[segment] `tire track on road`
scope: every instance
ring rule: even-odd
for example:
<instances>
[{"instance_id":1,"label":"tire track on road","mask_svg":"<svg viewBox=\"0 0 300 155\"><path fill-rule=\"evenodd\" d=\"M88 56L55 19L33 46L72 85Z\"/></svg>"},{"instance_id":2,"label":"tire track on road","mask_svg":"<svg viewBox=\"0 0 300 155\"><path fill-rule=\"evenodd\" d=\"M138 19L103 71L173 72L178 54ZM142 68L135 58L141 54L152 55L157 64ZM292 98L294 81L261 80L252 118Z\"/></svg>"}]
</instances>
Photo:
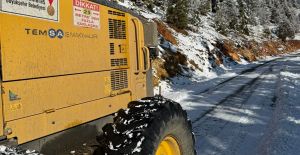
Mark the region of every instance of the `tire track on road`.
<instances>
[{"instance_id":1,"label":"tire track on road","mask_svg":"<svg viewBox=\"0 0 300 155\"><path fill-rule=\"evenodd\" d=\"M225 84L238 78L243 75L254 72L255 71L258 69L263 67L275 61L282 59L283 58L276 58L278 59L271 60L266 62L262 64L260 64L256 66L245 70L240 73L236 76L230 78L217 84L217 85L211 88L209 88L197 93L196 95L198 95L203 94L208 92L212 92L220 88Z\"/></svg>"},{"instance_id":2,"label":"tire track on road","mask_svg":"<svg viewBox=\"0 0 300 155\"><path fill-rule=\"evenodd\" d=\"M267 65L268 65L273 62L282 60L286 58L289 58L300 57L300 54L296 54L294 55L290 55L285 57L273 59L274 60L270 60L258 65L251 68L245 70L240 73L234 77L232 77L226 80L219 83L215 86L211 88L209 88L197 93L196 95L198 95L203 94L208 92L212 92L220 88L220 85L222 88L222 84L223 85L238 78L243 75L254 72L255 71L260 68L265 67Z\"/></svg>"},{"instance_id":3,"label":"tire track on road","mask_svg":"<svg viewBox=\"0 0 300 155\"><path fill-rule=\"evenodd\" d=\"M211 108L202 114L194 120L191 122L194 124L201 120L203 118L207 115L216 110L216 108L217 108L227 102L233 98L240 96L248 95L248 97L244 99L244 101L249 99L250 96L251 98L251 93L254 89L252 88L254 84L255 83L259 80L260 80L262 76L267 74L271 72L274 65L270 65L269 68L260 75L257 77L251 80L239 88L231 94L226 97L216 104ZM217 88L214 91L218 90L221 87ZM252 91L248 92L246 91L250 89ZM210 92L205 92L208 93Z\"/></svg>"},{"instance_id":4,"label":"tire track on road","mask_svg":"<svg viewBox=\"0 0 300 155\"><path fill-rule=\"evenodd\" d=\"M197 121L193 123L193 130L198 132L195 132L195 136L204 138L197 146L204 150L211 150L210 154L226 154L231 155L236 154L239 150L240 146L245 140L248 134L245 128L249 128L249 123L248 125L241 123L249 120L249 116L247 112L247 108L243 108L251 102L248 102L253 96L255 92L260 86L269 76L273 71L275 65L270 65L268 69L262 74L247 83L240 88L233 94L228 96L220 102L218 106L216 106L204 115ZM210 143L218 144L218 141L213 141L219 138L216 137L222 137L222 142L227 142L220 145L228 149L225 150L221 150L214 145L210 145ZM227 133L229 130L231 137L224 137L224 133ZM238 115L233 114L235 113L229 113L235 111L234 109L238 109L242 111L237 111ZM231 130L231 126L236 130ZM268 97L271 101L272 96ZM236 121L240 122L239 124L235 123ZM223 119L223 114L226 116ZM226 121L230 119L232 121ZM267 106L266 104L262 106Z\"/></svg>"}]
</instances>

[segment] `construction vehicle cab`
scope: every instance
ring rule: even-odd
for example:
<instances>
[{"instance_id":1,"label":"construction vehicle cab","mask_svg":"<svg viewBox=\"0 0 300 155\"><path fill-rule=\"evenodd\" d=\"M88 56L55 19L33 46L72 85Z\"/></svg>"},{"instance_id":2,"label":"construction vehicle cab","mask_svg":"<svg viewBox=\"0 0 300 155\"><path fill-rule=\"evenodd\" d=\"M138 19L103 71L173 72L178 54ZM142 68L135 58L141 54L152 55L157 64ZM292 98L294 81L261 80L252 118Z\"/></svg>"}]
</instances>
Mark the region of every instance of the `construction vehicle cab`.
<instances>
[{"instance_id":1,"label":"construction vehicle cab","mask_svg":"<svg viewBox=\"0 0 300 155\"><path fill-rule=\"evenodd\" d=\"M7 0L1 1L0 26L1 78L1 93L0 127L1 143L11 146L15 144L25 148L35 149L45 154L62 154L71 150L76 145L70 144L70 148L64 146L62 141L80 143L89 140L89 136L99 135L102 131L102 127L109 122L114 122L109 116L121 109L127 109L129 103L147 97L153 96L150 71L150 53L147 46L155 46L156 43L145 43L144 27L141 20L128 11L109 2L98 0L87 1L83 0Z\"/></svg>"}]
</instances>

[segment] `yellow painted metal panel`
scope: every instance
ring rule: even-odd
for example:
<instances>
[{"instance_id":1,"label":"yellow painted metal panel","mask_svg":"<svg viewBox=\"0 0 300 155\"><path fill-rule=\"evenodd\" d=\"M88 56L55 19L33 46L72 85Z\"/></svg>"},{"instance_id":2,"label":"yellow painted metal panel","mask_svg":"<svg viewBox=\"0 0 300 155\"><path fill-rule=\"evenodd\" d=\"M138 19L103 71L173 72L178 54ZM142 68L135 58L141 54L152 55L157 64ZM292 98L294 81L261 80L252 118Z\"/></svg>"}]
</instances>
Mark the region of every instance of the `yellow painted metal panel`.
<instances>
[{"instance_id":1,"label":"yellow painted metal panel","mask_svg":"<svg viewBox=\"0 0 300 155\"><path fill-rule=\"evenodd\" d=\"M42 77L95 71L106 70L110 68L109 54L108 29L108 8L104 6L100 6L100 21L101 25L100 29L86 28L75 26L73 20L73 5L71 0L60 0L60 13L59 22L55 22L8 14L1 13L1 17L2 21L1 26L2 61L3 77L4 81ZM50 29L58 30L62 30L65 34L62 39L56 38L52 39L48 35Z\"/></svg>"},{"instance_id":2,"label":"yellow painted metal panel","mask_svg":"<svg viewBox=\"0 0 300 155\"><path fill-rule=\"evenodd\" d=\"M4 135L4 124L3 109L3 104L2 95L0 97L0 136ZM1 87L2 83L0 80L0 85ZM2 88L0 91L2 93Z\"/></svg>"},{"instance_id":3,"label":"yellow painted metal panel","mask_svg":"<svg viewBox=\"0 0 300 155\"><path fill-rule=\"evenodd\" d=\"M122 108L126 108L129 100L130 100L130 94L124 94L117 97L103 99L94 101L84 104L77 105L72 107L61 109L49 114L44 113L42 114L17 120L7 122L6 128L12 128L12 134L8 138L18 137L18 142L20 144L52 134L69 128L74 126L94 120L100 117L98 115L105 116L111 114Z\"/></svg>"},{"instance_id":4,"label":"yellow painted metal panel","mask_svg":"<svg viewBox=\"0 0 300 155\"><path fill-rule=\"evenodd\" d=\"M110 96L111 90L111 84L109 80L110 72L102 72L98 73L81 74L74 75L40 79L20 81L3 83L3 87L4 93L3 95L5 120L8 121L18 119L29 116L34 115L45 112L45 111L54 109L54 110L75 105ZM10 98L11 94L17 95L17 98L11 101Z\"/></svg>"},{"instance_id":5,"label":"yellow painted metal panel","mask_svg":"<svg viewBox=\"0 0 300 155\"><path fill-rule=\"evenodd\" d=\"M143 40L143 33L142 24L139 20L135 18L131 18L128 22L128 27L130 27L128 36L129 35L130 36L128 45L130 52L130 59L132 75L131 78L131 89L133 92L133 100L136 100L142 98L146 96L146 74L142 72L143 65L142 52ZM135 37L136 33L139 36ZM136 30L134 24L136 24ZM139 68L139 70L136 69Z\"/></svg>"},{"instance_id":6,"label":"yellow painted metal panel","mask_svg":"<svg viewBox=\"0 0 300 155\"><path fill-rule=\"evenodd\" d=\"M86 28L79 27L74 25L73 16L73 8L71 0L60 0L60 13L59 22L52 22L44 20L21 16L0 13L0 20L6 22L0 22L1 59L3 79L2 85L4 90L3 96L3 108L6 128L12 128L13 132L8 138L18 137L20 143L24 143L92 120L97 119L114 112L121 108L125 108L127 103L131 100L141 98L146 96L146 74L141 70L137 73L135 72L136 64L136 43L140 44L138 49L139 55L138 60L141 68L144 60L141 56L141 49L144 44L142 24L137 20L139 27L138 40L135 39L135 31L131 21L133 17L127 13L123 16L108 15L108 10L119 11L105 6L100 6L100 29ZM117 69L127 69L128 73L128 89L112 91L110 72ZM109 18L120 20L126 21L126 39L117 39L109 38ZM45 32L49 32L50 29L58 30L62 30L65 34L62 39L57 38L51 39ZM111 67L111 59L121 59L126 58L128 62L127 66ZM114 43L116 48L113 55L110 54L110 43ZM118 95L127 90L131 91L131 95ZM117 95L112 97L108 97L111 95ZM121 50L117 48L121 46Z\"/></svg>"},{"instance_id":7,"label":"yellow painted metal panel","mask_svg":"<svg viewBox=\"0 0 300 155\"><path fill-rule=\"evenodd\" d=\"M2 94L0 97L0 135L1 137L4 133L4 124L3 109L3 105ZM1 52L1 34L0 36L0 54ZM2 79L0 79L0 88L2 85ZM1 17L1 13L0 16L0 23L3 22ZM1 23L0 25L0 35L1 33ZM2 93L2 89L0 89L1 95Z\"/></svg>"}]
</instances>

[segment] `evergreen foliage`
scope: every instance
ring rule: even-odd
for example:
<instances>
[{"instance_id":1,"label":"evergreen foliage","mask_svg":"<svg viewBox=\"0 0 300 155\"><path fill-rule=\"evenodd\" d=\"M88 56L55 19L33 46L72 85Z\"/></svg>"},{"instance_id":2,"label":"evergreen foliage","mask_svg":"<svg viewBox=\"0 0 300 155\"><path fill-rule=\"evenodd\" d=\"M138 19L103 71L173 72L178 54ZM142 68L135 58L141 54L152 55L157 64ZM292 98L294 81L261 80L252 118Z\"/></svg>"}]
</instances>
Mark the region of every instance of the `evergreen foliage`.
<instances>
[{"instance_id":1,"label":"evergreen foliage","mask_svg":"<svg viewBox=\"0 0 300 155\"><path fill-rule=\"evenodd\" d=\"M284 38L292 36L292 32L300 31L300 24L299 13L297 13L300 8L299 0L238 0L234 1L230 0L218 0L217 7L215 17L215 21L216 29L221 33L225 35L232 31L239 32L246 35L250 35L249 25L261 25L265 27L269 25L277 26L278 33L277 34L279 38ZM283 29L284 25L290 30Z\"/></svg>"},{"instance_id":2,"label":"evergreen foliage","mask_svg":"<svg viewBox=\"0 0 300 155\"><path fill-rule=\"evenodd\" d=\"M136 2L141 1L149 10L154 11L153 7L160 7L167 12L166 16L167 22L175 26L180 29L186 29L188 24L192 24L195 26L201 26L201 16L209 15L213 15L215 28L221 33L225 35L229 34L231 32L236 32L247 35L251 34L250 26L260 25L264 27L266 36L272 35L277 34L278 37L284 40L288 37L292 37L294 33L300 32L300 0L170 0L166 1L158 0L131 0Z\"/></svg>"},{"instance_id":3,"label":"evergreen foliage","mask_svg":"<svg viewBox=\"0 0 300 155\"><path fill-rule=\"evenodd\" d=\"M226 35L230 30L237 30L238 26L238 17L239 11L237 7L237 3L233 1L229 0L222 1L224 2L219 3L218 8L215 19L215 23L217 30L221 33Z\"/></svg>"},{"instance_id":4,"label":"evergreen foliage","mask_svg":"<svg viewBox=\"0 0 300 155\"><path fill-rule=\"evenodd\" d=\"M279 23L277 34L278 32L278 37L284 41L286 41L287 38L293 38L295 37L295 33L293 25L291 23L290 24L288 20L285 20Z\"/></svg>"},{"instance_id":5,"label":"evergreen foliage","mask_svg":"<svg viewBox=\"0 0 300 155\"><path fill-rule=\"evenodd\" d=\"M207 15L207 12L208 14L211 10L211 0L202 0L198 3L198 7L197 7L200 14L203 15Z\"/></svg>"},{"instance_id":6,"label":"evergreen foliage","mask_svg":"<svg viewBox=\"0 0 300 155\"><path fill-rule=\"evenodd\" d=\"M242 0L240 0L238 1L239 11L239 17L238 28L237 30L242 33L248 35L249 35L250 32L249 31L248 27L249 21L250 11L247 7L246 3Z\"/></svg>"},{"instance_id":7,"label":"evergreen foliage","mask_svg":"<svg viewBox=\"0 0 300 155\"><path fill-rule=\"evenodd\" d=\"M175 26L180 29L184 29L187 27L188 23L189 5L189 0L169 0L169 4L167 10L167 22Z\"/></svg>"}]
</instances>

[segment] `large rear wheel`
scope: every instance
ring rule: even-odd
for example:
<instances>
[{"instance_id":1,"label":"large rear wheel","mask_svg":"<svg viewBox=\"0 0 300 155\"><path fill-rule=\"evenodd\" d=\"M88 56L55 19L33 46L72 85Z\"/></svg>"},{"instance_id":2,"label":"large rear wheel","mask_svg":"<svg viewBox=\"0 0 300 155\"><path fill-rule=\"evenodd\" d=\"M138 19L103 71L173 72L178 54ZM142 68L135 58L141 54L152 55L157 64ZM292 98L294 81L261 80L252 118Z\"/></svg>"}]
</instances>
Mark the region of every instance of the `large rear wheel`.
<instances>
[{"instance_id":1,"label":"large rear wheel","mask_svg":"<svg viewBox=\"0 0 300 155\"><path fill-rule=\"evenodd\" d=\"M117 113L113 123L107 125L103 128L105 141L105 152L110 155L131 154L154 155L195 155L194 144L194 138L192 132L191 122L187 118L187 114L178 103L172 101L159 96L155 96L157 97L145 98L139 101L135 101L130 103L127 110L121 110Z\"/></svg>"},{"instance_id":2,"label":"large rear wheel","mask_svg":"<svg viewBox=\"0 0 300 155\"><path fill-rule=\"evenodd\" d=\"M167 136L167 137L163 139L163 140L159 145L156 152L156 155L181 155L181 152L180 147L176 139L171 136Z\"/></svg>"}]
</instances>

